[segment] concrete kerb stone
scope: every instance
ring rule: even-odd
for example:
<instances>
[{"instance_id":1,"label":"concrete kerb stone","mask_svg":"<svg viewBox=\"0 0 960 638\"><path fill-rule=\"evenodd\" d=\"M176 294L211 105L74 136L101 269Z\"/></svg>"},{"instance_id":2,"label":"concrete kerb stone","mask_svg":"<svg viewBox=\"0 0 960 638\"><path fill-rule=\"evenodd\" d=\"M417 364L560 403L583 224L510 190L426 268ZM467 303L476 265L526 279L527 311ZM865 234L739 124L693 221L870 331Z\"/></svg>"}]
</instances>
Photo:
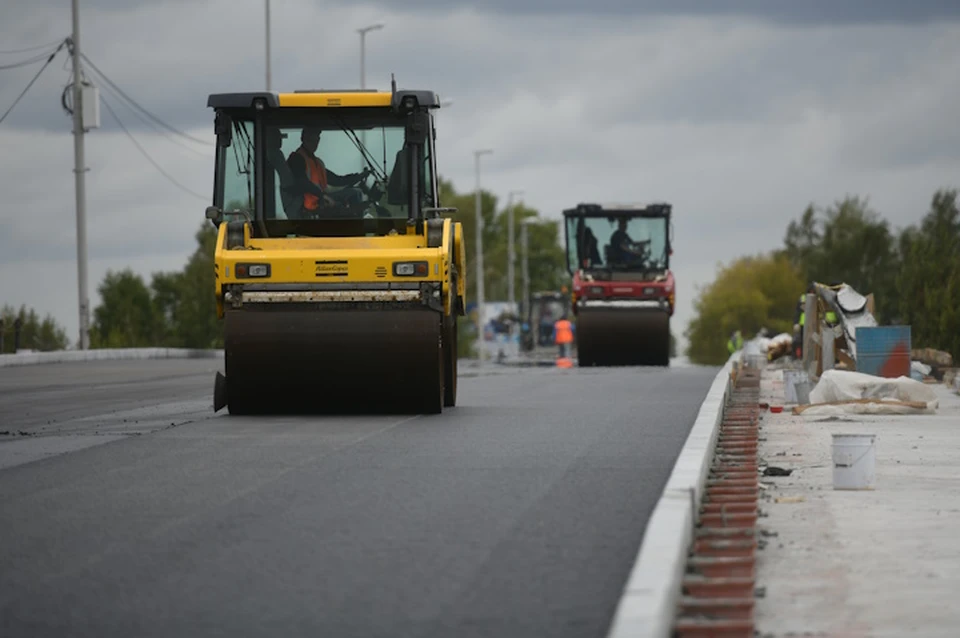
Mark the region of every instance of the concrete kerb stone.
<instances>
[{"instance_id":1,"label":"concrete kerb stone","mask_svg":"<svg viewBox=\"0 0 960 638\"><path fill-rule=\"evenodd\" d=\"M614 616L607 638L668 638L672 631L687 557L692 541L696 517L728 396L732 386L731 370L742 355L738 352L731 356L714 380L676 462L662 494L654 509L644 535L644 539Z\"/></svg>"},{"instance_id":2,"label":"concrete kerb stone","mask_svg":"<svg viewBox=\"0 0 960 638\"><path fill-rule=\"evenodd\" d=\"M120 348L118 349L101 349L70 351L35 352L0 355L0 367L75 362L114 360L179 359L195 358L210 359L223 359L223 351L212 349L162 348Z\"/></svg>"}]
</instances>

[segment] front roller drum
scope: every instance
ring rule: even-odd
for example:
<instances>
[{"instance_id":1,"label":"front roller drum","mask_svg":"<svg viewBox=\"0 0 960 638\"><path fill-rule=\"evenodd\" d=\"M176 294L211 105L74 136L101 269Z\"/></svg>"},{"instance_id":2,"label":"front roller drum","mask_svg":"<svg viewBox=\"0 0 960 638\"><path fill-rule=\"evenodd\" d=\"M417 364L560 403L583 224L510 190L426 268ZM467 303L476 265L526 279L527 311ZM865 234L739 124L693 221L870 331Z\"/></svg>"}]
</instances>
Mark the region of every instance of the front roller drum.
<instances>
[{"instance_id":1,"label":"front roller drum","mask_svg":"<svg viewBox=\"0 0 960 638\"><path fill-rule=\"evenodd\" d=\"M439 413L444 403L444 361L441 335L442 315L429 309L365 310L316 310L316 306L300 308L246 307L225 313L225 381L217 388L231 414L270 413Z\"/></svg>"},{"instance_id":2,"label":"front roller drum","mask_svg":"<svg viewBox=\"0 0 960 638\"><path fill-rule=\"evenodd\" d=\"M578 365L582 367L597 366L669 366L670 329L670 317L667 312L655 309L635 308L594 308L579 309L576 328L577 338Z\"/></svg>"}]
</instances>

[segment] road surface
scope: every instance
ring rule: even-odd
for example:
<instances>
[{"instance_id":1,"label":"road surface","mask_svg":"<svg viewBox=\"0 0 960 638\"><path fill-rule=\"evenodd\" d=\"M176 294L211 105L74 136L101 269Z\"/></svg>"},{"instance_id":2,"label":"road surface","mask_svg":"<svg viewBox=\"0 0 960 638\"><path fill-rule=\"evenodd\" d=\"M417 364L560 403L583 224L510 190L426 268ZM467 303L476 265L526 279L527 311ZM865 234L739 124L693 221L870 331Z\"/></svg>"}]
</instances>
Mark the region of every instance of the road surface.
<instances>
[{"instance_id":1,"label":"road surface","mask_svg":"<svg viewBox=\"0 0 960 638\"><path fill-rule=\"evenodd\" d=\"M461 381L459 406L438 416L241 418L213 414L209 405L216 360L156 360L37 365L0 370L0 636L19 636L454 636L605 636L649 516L716 371L702 368L581 370L500 368Z\"/></svg>"}]
</instances>

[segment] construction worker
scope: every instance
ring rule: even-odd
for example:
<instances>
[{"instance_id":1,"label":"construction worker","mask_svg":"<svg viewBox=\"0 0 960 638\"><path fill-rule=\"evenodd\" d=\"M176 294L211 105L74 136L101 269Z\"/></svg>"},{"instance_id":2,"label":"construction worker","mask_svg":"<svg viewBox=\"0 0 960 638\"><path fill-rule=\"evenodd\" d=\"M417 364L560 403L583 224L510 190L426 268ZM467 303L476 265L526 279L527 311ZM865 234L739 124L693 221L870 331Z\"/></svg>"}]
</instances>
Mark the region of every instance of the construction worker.
<instances>
[{"instance_id":1,"label":"construction worker","mask_svg":"<svg viewBox=\"0 0 960 638\"><path fill-rule=\"evenodd\" d=\"M743 345L743 341L742 336L740 330L737 330L732 333L730 338L727 343L728 350L731 355L735 352L741 349Z\"/></svg>"},{"instance_id":2,"label":"construction worker","mask_svg":"<svg viewBox=\"0 0 960 638\"><path fill-rule=\"evenodd\" d=\"M802 357L803 345L803 339L805 320L805 314L806 294L802 294L799 299L798 303L795 323L797 327L795 332L799 335L798 336L793 348L798 360Z\"/></svg>"},{"instance_id":3,"label":"construction worker","mask_svg":"<svg viewBox=\"0 0 960 638\"><path fill-rule=\"evenodd\" d=\"M357 188L348 188L335 192L328 191L328 186L346 187L353 186L366 178L370 173L369 168L365 168L362 172L341 176L327 169L323 161L315 155L321 136L321 129L313 127L305 127L301 133L301 146L287 158L287 163L296 181L292 190L302 197L302 212L308 214L315 213L321 208L321 202L326 205L360 203L362 194Z\"/></svg>"},{"instance_id":4,"label":"construction worker","mask_svg":"<svg viewBox=\"0 0 960 638\"><path fill-rule=\"evenodd\" d=\"M554 325L553 335L554 341L559 346L559 357L562 359L568 358L570 353L570 349L574 336L574 328L571 322L567 318L567 314L565 311L561 318Z\"/></svg>"}]
</instances>

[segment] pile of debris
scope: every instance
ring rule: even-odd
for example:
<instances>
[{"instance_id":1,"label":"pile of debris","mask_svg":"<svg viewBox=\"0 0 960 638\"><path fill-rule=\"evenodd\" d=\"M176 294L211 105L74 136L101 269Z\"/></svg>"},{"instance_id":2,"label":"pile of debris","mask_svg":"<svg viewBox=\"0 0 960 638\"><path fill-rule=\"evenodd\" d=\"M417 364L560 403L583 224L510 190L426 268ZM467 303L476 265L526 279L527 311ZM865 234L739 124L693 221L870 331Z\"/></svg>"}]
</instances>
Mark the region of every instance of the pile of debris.
<instances>
[{"instance_id":1,"label":"pile of debris","mask_svg":"<svg viewBox=\"0 0 960 638\"><path fill-rule=\"evenodd\" d=\"M922 381L934 383L945 383L949 386L956 375L952 356L950 353L930 348L912 349L911 354L912 366L911 366L913 378ZM949 374L950 381L945 380Z\"/></svg>"}]
</instances>

